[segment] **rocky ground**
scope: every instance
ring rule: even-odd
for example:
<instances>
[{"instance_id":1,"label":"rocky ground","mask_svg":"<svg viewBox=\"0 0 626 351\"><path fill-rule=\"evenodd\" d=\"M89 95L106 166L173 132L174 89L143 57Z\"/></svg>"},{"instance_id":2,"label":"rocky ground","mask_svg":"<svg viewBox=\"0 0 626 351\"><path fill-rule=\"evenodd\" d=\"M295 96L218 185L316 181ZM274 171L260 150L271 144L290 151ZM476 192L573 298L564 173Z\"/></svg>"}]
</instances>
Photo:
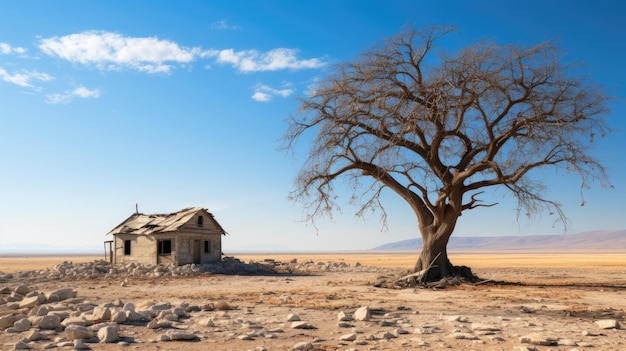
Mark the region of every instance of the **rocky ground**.
<instances>
[{"instance_id":1,"label":"rocky ground","mask_svg":"<svg viewBox=\"0 0 626 351\"><path fill-rule=\"evenodd\" d=\"M555 277L556 284L510 284L489 282L438 289L390 289L377 287L379 281L393 279L405 273L397 269L351 265L341 262L242 262L228 257L223 264L176 267L130 265L114 268L101 261L78 264L64 262L53 269L0 274L0 350L26 349L149 350L385 350L411 349L432 350L626 350L626 332L622 327L626 308L624 272L600 273L574 269L516 270L488 270L476 273L487 279L512 281L521 276Z\"/></svg>"}]
</instances>

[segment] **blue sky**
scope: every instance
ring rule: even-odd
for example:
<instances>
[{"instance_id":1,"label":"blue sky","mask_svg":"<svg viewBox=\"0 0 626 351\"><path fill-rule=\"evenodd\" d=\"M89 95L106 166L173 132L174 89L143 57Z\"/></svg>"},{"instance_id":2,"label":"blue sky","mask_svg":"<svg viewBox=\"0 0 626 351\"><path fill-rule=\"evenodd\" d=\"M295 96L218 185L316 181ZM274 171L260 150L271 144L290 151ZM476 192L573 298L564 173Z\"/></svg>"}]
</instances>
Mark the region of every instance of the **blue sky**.
<instances>
[{"instance_id":1,"label":"blue sky","mask_svg":"<svg viewBox=\"0 0 626 351\"><path fill-rule=\"evenodd\" d=\"M224 240L224 252L246 249L335 250L359 250L418 236L414 215L393 193L385 196L389 217L389 231L383 232L377 215L357 220L349 206L331 222L320 222L319 232L302 221L302 210L286 199L305 154L291 156L279 151L288 116L298 109L298 100L337 63L353 59L386 36L393 35L406 25L454 24L460 29L446 39L444 49L452 50L485 38L495 39L498 43L533 44L556 38L567 54L565 59L585 63L591 79L607 87L612 99L608 123L618 131L594 145L593 153L608 167L614 189L594 186L583 194L587 204L583 208L578 179L549 171L545 175L551 197L561 202L571 221L568 232L624 229L624 204L626 181L624 175L626 74L622 61L626 54L626 5L621 1L361 1L2 1L0 7L0 247L21 243L101 247L106 233L134 211L136 202L143 213L173 212L189 206L207 207L230 234ZM501 205L467 212L460 220L455 236L559 234L564 230L546 215L532 222L516 221L514 200L501 190L489 195Z\"/></svg>"}]
</instances>

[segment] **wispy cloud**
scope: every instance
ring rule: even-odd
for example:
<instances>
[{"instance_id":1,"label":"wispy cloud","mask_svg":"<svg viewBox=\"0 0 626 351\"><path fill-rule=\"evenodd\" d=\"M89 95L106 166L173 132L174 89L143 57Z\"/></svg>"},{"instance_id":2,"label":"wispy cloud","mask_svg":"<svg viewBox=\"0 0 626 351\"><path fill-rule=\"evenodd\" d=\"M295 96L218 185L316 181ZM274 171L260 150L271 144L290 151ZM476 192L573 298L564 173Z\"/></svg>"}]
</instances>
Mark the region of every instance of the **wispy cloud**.
<instances>
[{"instance_id":1,"label":"wispy cloud","mask_svg":"<svg viewBox=\"0 0 626 351\"><path fill-rule=\"evenodd\" d=\"M240 26L236 25L232 25L227 22L227 20L223 19L222 20L215 22L211 23L211 28L219 30L240 30L241 28Z\"/></svg>"},{"instance_id":2,"label":"wispy cloud","mask_svg":"<svg viewBox=\"0 0 626 351\"><path fill-rule=\"evenodd\" d=\"M6 43L0 42L0 54L6 54L4 55L13 54L22 54L27 53L25 49L21 47L13 47L10 45Z\"/></svg>"},{"instance_id":3,"label":"wispy cloud","mask_svg":"<svg viewBox=\"0 0 626 351\"><path fill-rule=\"evenodd\" d=\"M17 85L23 87L27 87L34 88L32 81L40 81L44 82L52 80L54 78L50 75L45 73L41 73L36 71L23 71L15 73L9 73L4 69L0 67L0 77L3 81Z\"/></svg>"},{"instance_id":4,"label":"wispy cloud","mask_svg":"<svg viewBox=\"0 0 626 351\"><path fill-rule=\"evenodd\" d=\"M254 89L254 94L252 95L252 99L259 102L268 102L272 100L276 96L287 97L293 94L293 90L288 88L280 89L275 89L263 84L258 84Z\"/></svg>"},{"instance_id":5,"label":"wispy cloud","mask_svg":"<svg viewBox=\"0 0 626 351\"><path fill-rule=\"evenodd\" d=\"M227 49L216 52L217 59L217 63L224 64L230 64L241 72L277 71L287 69L292 70L311 69L320 68L326 64L321 58L303 59L297 57L298 49L278 48L265 52L261 52L254 50L235 51L232 49Z\"/></svg>"},{"instance_id":6,"label":"wispy cloud","mask_svg":"<svg viewBox=\"0 0 626 351\"><path fill-rule=\"evenodd\" d=\"M214 58L218 64L230 64L241 72L249 72L311 69L320 68L326 64L324 60L319 58L301 59L297 57L298 49L279 48L264 52L253 50L236 51L232 49L219 50L213 49L203 50L198 47L188 48L180 46L176 43L168 40L162 40L155 37L128 37L115 33L103 31L88 31L80 33L54 37L41 40L39 47L45 54L75 63L86 65L92 65L101 70L118 70L124 68L130 68L149 73L169 73L175 65L183 65L198 59Z\"/></svg>"},{"instance_id":7,"label":"wispy cloud","mask_svg":"<svg viewBox=\"0 0 626 351\"><path fill-rule=\"evenodd\" d=\"M91 90L83 86L74 89L63 93L50 94L46 95L46 102L53 104L66 104L70 102L75 98L99 98L100 94L99 90Z\"/></svg>"},{"instance_id":8,"label":"wispy cloud","mask_svg":"<svg viewBox=\"0 0 626 351\"><path fill-rule=\"evenodd\" d=\"M38 47L46 54L57 57L71 62L86 65L92 65L102 70L118 70L124 68L130 68L149 73L169 73L175 64L184 64L193 61L202 51L198 48L184 48L171 41L159 39L155 37L128 37L115 33L103 31L87 31L81 33L43 39Z\"/></svg>"}]
</instances>

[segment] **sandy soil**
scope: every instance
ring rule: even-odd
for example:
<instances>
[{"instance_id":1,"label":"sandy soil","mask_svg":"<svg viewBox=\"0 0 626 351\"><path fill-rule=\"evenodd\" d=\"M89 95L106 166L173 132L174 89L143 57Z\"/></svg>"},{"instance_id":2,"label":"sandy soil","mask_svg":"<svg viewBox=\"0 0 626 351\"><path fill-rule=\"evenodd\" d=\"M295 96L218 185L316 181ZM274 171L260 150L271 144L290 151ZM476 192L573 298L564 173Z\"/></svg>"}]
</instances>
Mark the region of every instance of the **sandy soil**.
<instances>
[{"instance_id":1,"label":"sandy soil","mask_svg":"<svg viewBox=\"0 0 626 351\"><path fill-rule=\"evenodd\" d=\"M222 301L232 306L232 310L195 312L178 327L196 333L199 340L191 342L170 342L156 341L164 331L149 329L141 325L122 325L120 333L131 345L89 344L92 350L120 350L129 348L139 350L289 350L299 343L310 343L315 350L387 350L410 349L437 350L571 350L587 348L595 350L626 350L625 314L626 310L626 254L562 254L451 254L453 264L470 266L483 279L521 283L465 285L442 290L420 289L397 290L377 288L372 284L382 275L391 277L412 266L415 256L402 254L234 255L244 261L271 259L287 262L294 258L300 261L343 262L384 268L361 271L354 269L305 275L278 275L234 276L205 274L191 277L146 278L128 278L126 286L121 286L121 279L53 282L27 282L34 290L47 291L65 287L76 287L79 295L96 304L102 304L119 299L126 303L168 302L174 305L185 303L201 306ZM340 311L352 313L361 306L368 306L374 311L370 321L346 321L347 326L339 326L337 316ZM0 257L0 272L18 271L32 262L33 258ZM41 270L68 259L83 263L95 257L49 257L36 262ZM0 332L0 349L8 350L26 334ZM287 319L288 314L296 314L315 329L293 329ZM600 319L615 319L623 325L622 329L600 329L594 322ZM251 333L251 324L270 332L244 341L240 336ZM21 282L15 280L0 282L0 287L14 287ZM200 326L199 321L212 318L216 327ZM49 343L37 342L34 349L42 349ZM356 340L341 340L342 336L353 334ZM555 346L540 345L542 340Z\"/></svg>"}]
</instances>

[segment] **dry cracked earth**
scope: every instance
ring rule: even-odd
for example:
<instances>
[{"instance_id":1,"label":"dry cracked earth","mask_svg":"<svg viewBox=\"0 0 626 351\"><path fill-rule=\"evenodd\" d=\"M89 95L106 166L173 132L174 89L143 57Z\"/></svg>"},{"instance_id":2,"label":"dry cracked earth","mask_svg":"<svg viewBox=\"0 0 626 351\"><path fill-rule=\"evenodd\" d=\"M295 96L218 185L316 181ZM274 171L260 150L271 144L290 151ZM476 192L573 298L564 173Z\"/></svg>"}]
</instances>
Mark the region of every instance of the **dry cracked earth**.
<instances>
[{"instance_id":1,"label":"dry cracked earth","mask_svg":"<svg viewBox=\"0 0 626 351\"><path fill-rule=\"evenodd\" d=\"M482 278L495 281L524 282L520 284L486 282L482 284L456 286L443 289L392 289L375 287L380 276L401 277L403 270L391 268L346 266L338 270L285 274L264 274L228 275L205 273L187 276L116 276L93 278L42 279L38 276L21 277L17 275L0 280L0 349L175 350L443 350L626 350L626 332L623 328L626 308L626 277L623 271L602 271L572 268L539 269L535 268L487 269L475 271ZM42 315L59 315L60 325L42 329ZM76 297L50 298L51 293L60 289L71 290ZM111 322L114 315L121 312L133 318ZM36 304L23 303L30 297L41 296ZM16 316L3 327L1 319ZM113 335L98 331L106 326Z\"/></svg>"}]
</instances>

